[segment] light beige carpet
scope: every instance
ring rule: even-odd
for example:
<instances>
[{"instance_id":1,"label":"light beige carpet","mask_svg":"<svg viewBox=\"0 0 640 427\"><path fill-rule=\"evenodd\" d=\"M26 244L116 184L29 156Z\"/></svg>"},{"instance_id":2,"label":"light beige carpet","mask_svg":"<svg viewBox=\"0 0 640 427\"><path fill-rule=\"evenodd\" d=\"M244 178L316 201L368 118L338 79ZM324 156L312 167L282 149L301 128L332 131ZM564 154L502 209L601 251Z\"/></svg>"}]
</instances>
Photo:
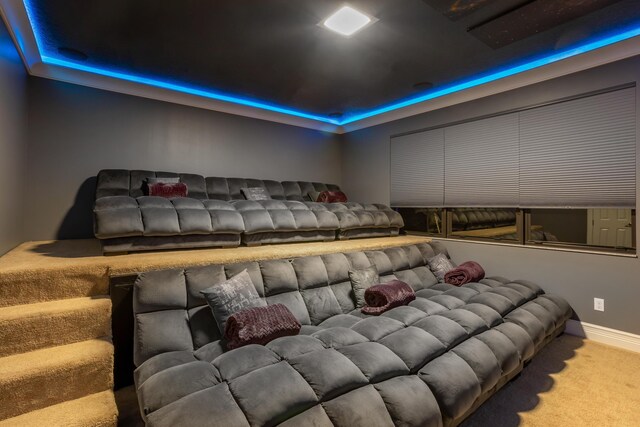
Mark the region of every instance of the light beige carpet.
<instances>
[{"instance_id":1,"label":"light beige carpet","mask_svg":"<svg viewBox=\"0 0 640 427\"><path fill-rule=\"evenodd\" d=\"M563 335L551 343L536 356L531 364L523 371L522 375L501 389L463 423L461 427L512 427L516 426L537 427L613 427L640 426L640 354L611 347L568 335ZM135 393L132 386L116 391L116 399L120 412L119 427L140 427L144 425L139 415Z\"/></svg>"},{"instance_id":2,"label":"light beige carpet","mask_svg":"<svg viewBox=\"0 0 640 427\"><path fill-rule=\"evenodd\" d=\"M463 423L463 427L481 426L502 427L520 426L541 427L557 426L568 427L625 427L640 426L640 354L612 347L565 334L552 342L539 353L525 369L520 377L508 384L491 398Z\"/></svg>"}]
</instances>

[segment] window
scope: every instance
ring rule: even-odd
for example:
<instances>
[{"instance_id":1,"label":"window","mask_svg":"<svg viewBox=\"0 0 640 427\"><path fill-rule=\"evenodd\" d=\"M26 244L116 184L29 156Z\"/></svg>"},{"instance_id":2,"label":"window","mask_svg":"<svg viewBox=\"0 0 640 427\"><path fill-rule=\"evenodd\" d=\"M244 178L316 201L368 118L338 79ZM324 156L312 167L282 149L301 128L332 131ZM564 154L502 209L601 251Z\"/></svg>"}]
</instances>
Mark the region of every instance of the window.
<instances>
[{"instance_id":1,"label":"window","mask_svg":"<svg viewBox=\"0 0 640 427\"><path fill-rule=\"evenodd\" d=\"M405 225L404 230L408 232L414 232L427 235L444 237L445 225L443 214L443 209L437 208L396 208L403 218Z\"/></svg>"},{"instance_id":2,"label":"window","mask_svg":"<svg viewBox=\"0 0 640 427\"><path fill-rule=\"evenodd\" d=\"M528 218L528 227L527 243L583 247L587 246L597 249L613 249L619 251L632 251L636 248L635 237L635 211L631 209L601 208L591 208L587 209L531 209Z\"/></svg>"},{"instance_id":3,"label":"window","mask_svg":"<svg viewBox=\"0 0 640 427\"><path fill-rule=\"evenodd\" d=\"M636 249L636 210L621 208L556 209L480 208L396 208L405 221L404 231L409 234L416 234L467 240L492 241L540 246L559 247L621 253L634 253Z\"/></svg>"},{"instance_id":4,"label":"window","mask_svg":"<svg viewBox=\"0 0 640 427\"><path fill-rule=\"evenodd\" d=\"M511 241L520 241L520 236L518 224L519 210L512 208L457 208L450 210L450 216L451 224L449 237L458 238L467 238L488 240Z\"/></svg>"},{"instance_id":5,"label":"window","mask_svg":"<svg viewBox=\"0 0 640 427\"><path fill-rule=\"evenodd\" d=\"M633 83L539 105L459 122L392 137L390 143L391 204L397 208L405 220L405 231L461 239L476 239L535 245L562 246L613 251L632 251L636 248L635 229L637 146L636 88Z\"/></svg>"}]
</instances>

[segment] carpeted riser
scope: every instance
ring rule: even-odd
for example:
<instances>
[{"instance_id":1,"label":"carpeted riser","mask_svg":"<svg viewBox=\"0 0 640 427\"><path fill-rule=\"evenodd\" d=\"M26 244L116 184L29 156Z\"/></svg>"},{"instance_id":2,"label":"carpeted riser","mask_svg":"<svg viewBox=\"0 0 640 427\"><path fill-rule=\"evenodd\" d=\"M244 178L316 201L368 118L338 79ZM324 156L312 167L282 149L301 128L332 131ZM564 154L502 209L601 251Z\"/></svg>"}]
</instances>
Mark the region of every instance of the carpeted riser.
<instances>
[{"instance_id":1,"label":"carpeted riser","mask_svg":"<svg viewBox=\"0 0 640 427\"><path fill-rule=\"evenodd\" d=\"M108 294L108 280L107 269L103 267L85 267L76 269L39 269L31 271L16 271L0 272L0 307L27 304L73 298L96 296Z\"/></svg>"},{"instance_id":2,"label":"carpeted riser","mask_svg":"<svg viewBox=\"0 0 640 427\"><path fill-rule=\"evenodd\" d=\"M107 297L93 299L89 298L72 299L19 306L0 308L0 357L27 352L48 347L63 345L90 339L111 336L111 300Z\"/></svg>"},{"instance_id":3,"label":"carpeted riser","mask_svg":"<svg viewBox=\"0 0 640 427\"><path fill-rule=\"evenodd\" d=\"M110 390L109 390L37 410L15 417L0 421L0 427L40 427L44 426L55 427L113 427L117 426L117 419L118 413L113 392Z\"/></svg>"},{"instance_id":4,"label":"carpeted riser","mask_svg":"<svg viewBox=\"0 0 640 427\"><path fill-rule=\"evenodd\" d=\"M0 420L17 416L38 409L112 389L113 385L113 345L105 340L91 340L78 343L10 356L0 359Z\"/></svg>"}]
</instances>

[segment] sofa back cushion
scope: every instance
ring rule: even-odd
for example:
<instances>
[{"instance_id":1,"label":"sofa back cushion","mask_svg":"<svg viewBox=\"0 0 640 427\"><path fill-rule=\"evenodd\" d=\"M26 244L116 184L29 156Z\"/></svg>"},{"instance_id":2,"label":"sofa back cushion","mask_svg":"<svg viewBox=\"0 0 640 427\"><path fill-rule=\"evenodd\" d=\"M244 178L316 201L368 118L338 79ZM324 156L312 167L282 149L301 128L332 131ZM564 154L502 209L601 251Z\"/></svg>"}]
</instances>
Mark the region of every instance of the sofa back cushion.
<instances>
[{"instance_id":1,"label":"sofa back cushion","mask_svg":"<svg viewBox=\"0 0 640 427\"><path fill-rule=\"evenodd\" d=\"M150 357L160 353L183 350L193 351L211 342L221 339L221 334L201 291L222 282L246 269L259 295L265 298L268 304L280 303L286 306L302 325L316 325L333 316L355 310L355 304L348 272L353 269L361 269L375 264L383 281L386 276L393 276L407 283L415 290L425 289L438 283L426 264L427 259L445 250L438 244L422 244L376 251L338 253L289 259L267 260L224 265L213 265L142 273L138 276L134 286L135 343L134 360L138 366Z\"/></svg>"},{"instance_id":2,"label":"sofa back cushion","mask_svg":"<svg viewBox=\"0 0 640 427\"><path fill-rule=\"evenodd\" d=\"M128 196L136 198L144 195L144 185L148 178L169 177L176 177L186 184L189 190L189 197L201 200L211 199L228 201L245 199L241 192L241 188L254 187L264 187L273 200L309 201L306 195L312 190L319 191L339 191L340 189L338 185L301 181L290 181L280 182L272 180L265 180L242 178L204 177L200 175L142 170L106 169L99 172L97 178L96 199L109 196Z\"/></svg>"},{"instance_id":3,"label":"sofa back cushion","mask_svg":"<svg viewBox=\"0 0 640 427\"><path fill-rule=\"evenodd\" d=\"M145 191L145 186L149 178L161 178L166 177L177 178L187 186L190 198L198 199L202 200L207 199L207 191L204 177L194 174L190 174L166 172L160 172L141 170L131 170L109 169L100 171L97 176L96 199L111 196L128 196L136 198L144 195Z\"/></svg>"}]
</instances>

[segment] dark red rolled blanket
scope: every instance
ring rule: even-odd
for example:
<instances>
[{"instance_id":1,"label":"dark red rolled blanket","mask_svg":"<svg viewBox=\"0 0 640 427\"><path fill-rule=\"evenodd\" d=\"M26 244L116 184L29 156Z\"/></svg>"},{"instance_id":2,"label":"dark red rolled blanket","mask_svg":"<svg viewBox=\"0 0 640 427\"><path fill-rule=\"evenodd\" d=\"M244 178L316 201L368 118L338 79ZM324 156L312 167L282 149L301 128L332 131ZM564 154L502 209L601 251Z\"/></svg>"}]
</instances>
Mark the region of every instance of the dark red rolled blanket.
<instances>
[{"instance_id":1,"label":"dark red rolled blanket","mask_svg":"<svg viewBox=\"0 0 640 427\"><path fill-rule=\"evenodd\" d=\"M228 349L234 349L249 344L257 344L264 345L277 338L285 336L297 335L301 329L301 325L288 308L282 304L275 304L264 307L255 307L242 310L231 315L226 322L225 333Z\"/></svg>"},{"instance_id":2,"label":"dark red rolled blanket","mask_svg":"<svg viewBox=\"0 0 640 427\"><path fill-rule=\"evenodd\" d=\"M373 285L366 289L364 297L366 305L361 309L362 313L376 315L380 314L395 307L408 304L416 298L414 291L407 283L398 280L394 280L384 284Z\"/></svg>"},{"instance_id":3,"label":"dark red rolled blanket","mask_svg":"<svg viewBox=\"0 0 640 427\"><path fill-rule=\"evenodd\" d=\"M467 261L445 274L444 279L445 283L451 284L456 286L460 286L470 282L477 282L485 277L485 272L479 264L473 261Z\"/></svg>"}]
</instances>

